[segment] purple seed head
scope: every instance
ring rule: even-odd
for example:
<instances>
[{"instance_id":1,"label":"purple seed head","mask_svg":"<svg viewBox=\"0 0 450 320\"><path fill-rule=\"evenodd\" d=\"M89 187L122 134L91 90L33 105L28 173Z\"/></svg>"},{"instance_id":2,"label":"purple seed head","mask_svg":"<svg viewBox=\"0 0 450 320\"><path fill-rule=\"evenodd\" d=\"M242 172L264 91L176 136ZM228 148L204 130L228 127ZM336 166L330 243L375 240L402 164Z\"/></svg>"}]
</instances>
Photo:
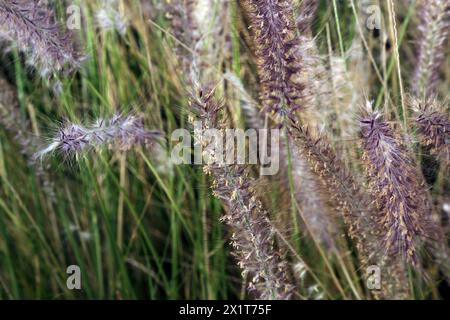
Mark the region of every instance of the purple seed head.
<instances>
[{"instance_id":1,"label":"purple seed head","mask_svg":"<svg viewBox=\"0 0 450 320\"><path fill-rule=\"evenodd\" d=\"M369 111L363 114L360 119L361 139L364 152L364 158L371 189L378 209L375 221L379 225L382 248L387 255L394 256L400 254L413 264L417 266L420 240L433 235L429 233L432 225L430 208L423 179L410 153L390 126L383 118L381 113Z\"/></svg>"},{"instance_id":2,"label":"purple seed head","mask_svg":"<svg viewBox=\"0 0 450 320\"><path fill-rule=\"evenodd\" d=\"M0 35L9 40L19 48L26 55L28 64L38 70L42 77L47 78L62 71L67 72L77 69L80 65L83 58L76 48L71 34L66 30L57 22L53 11L37 1L29 0L0 0Z\"/></svg>"},{"instance_id":3,"label":"purple seed head","mask_svg":"<svg viewBox=\"0 0 450 320\"><path fill-rule=\"evenodd\" d=\"M248 290L259 299L288 299L292 297L294 288L289 282L286 262L281 259L280 254L274 246L275 238L274 230L268 218L268 214L253 189L254 181L242 165L229 165L220 161L214 161L203 166L204 172L213 178L212 189L214 196L220 200L226 206L226 212L221 219L232 230L231 243L235 257L244 277L249 279ZM202 130L193 133L200 134L204 130L215 128L224 129L219 120L219 113L223 105L214 98L214 89L199 90L190 97L190 109L202 123ZM201 140L206 154L206 148L215 142L199 135L197 139Z\"/></svg>"},{"instance_id":4,"label":"purple seed head","mask_svg":"<svg viewBox=\"0 0 450 320\"><path fill-rule=\"evenodd\" d=\"M121 151L126 151L136 146L142 146L151 147L161 136L161 132L157 130L150 130L146 129L142 118L132 115L125 116L120 114L116 114L108 119L98 119L89 126L85 127L67 121L59 130L56 136L48 146L37 153L34 157L42 157L48 154L56 151L65 156L75 155L91 149L107 148L112 150Z\"/></svg>"},{"instance_id":5,"label":"purple seed head","mask_svg":"<svg viewBox=\"0 0 450 320\"><path fill-rule=\"evenodd\" d=\"M257 60L258 70L260 81L260 93L264 111L272 112L284 119L293 117L294 112L302 106L300 102L303 85L297 77L302 67L302 63L297 36L296 24L293 18L293 7L290 1L282 0L278 1L270 0L246 0L241 2L244 10L250 22L250 29L253 34L254 49Z\"/></svg>"},{"instance_id":6,"label":"purple seed head","mask_svg":"<svg viewBox=\"0 0 450 320\"><path fill-rule=\"evenodd\" d=\"M447 167L450 163L450 121L448 113L445 109L444 105L436 98L430 98L423 100L414 98L409 101L415 114L415 119L422 145L431 146L431 152L439 158Z\"/></svg>"},{"instance_id":7,"label":"purple seed head","mask_svg":"<svg viewBox=\"0 0 450 320\"><path fill-rule=\"evenodd\" d=\"M439 71L442 64L445 60L445 44L447 40L449 31L450 3L448 0L420 0L417 11L420 19L418 43L418 61L412 83L415 94L421 97L427 97L432 94L436 87L440 76Z\"/></svg>"}]
</instances>

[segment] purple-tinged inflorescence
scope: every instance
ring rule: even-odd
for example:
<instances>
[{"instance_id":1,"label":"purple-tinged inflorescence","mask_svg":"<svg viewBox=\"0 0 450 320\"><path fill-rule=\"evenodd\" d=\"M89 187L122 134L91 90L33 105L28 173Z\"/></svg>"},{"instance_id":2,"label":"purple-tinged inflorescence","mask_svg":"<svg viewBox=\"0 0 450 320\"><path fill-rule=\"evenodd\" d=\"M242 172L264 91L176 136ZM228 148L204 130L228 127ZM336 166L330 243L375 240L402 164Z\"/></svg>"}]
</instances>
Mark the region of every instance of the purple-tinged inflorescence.
<instances>
[{"instance_id":1,"label":"purple-tinged inflorescence","mask_svg":"<svg viewBox=\"0 0 450 320\"><path fill-rule=\"evenodd\" d=\"M377 240L380 231L374 220L377 211L368 198L365 189L346 167L340 156L332 148L323 136L315 137L307 127L295 124L291 124L288 128L294 143L307 160L311 173L315 175L317 188L324 195L323 199L328 199L328 205L342 215L347 231L348 236L354 241L362 267L366 268L370 265L376 265L380 267L385 277L380 291L373 291L374 296L378 298L402 299L408 297L408 283L406 279L404 265L395 256L386 257L380 252Z\"/></svg>"},{"instance_id":2,"label":"purple-tinged inflorescence","mask_svg":"<svg viewBox=\"0 0 450 320\"><path fill-rule=\"evenodd\" d=\"M268 218L268 214L254 191L253 180L243 166L226 164L220 161L212 161L203 167L205 173L211 176L213 180L212 185L213 194L226 206L227 211L221 219L229 226L232 232L231 241L238 264L242 271L244 279L249 279L249 291L259 299L288 299L292 297L294 289L288 280L287 262L282 259L280 254L275 248L275 233L272 225ZM190 109L202 122L202 127L200 131L220 127L219 120L219 112L222 105L214 99L214 91L208 90L203 90L199 93L193 94L190 101ZM204 150L213 142L202 139L202 133L197 130L194 134L199 134ZM217 159L219 155L208 153L207 156L211 159Z\"/></svg>"},{"instance_id":3,"label":"purple-tinged inflorescence","mask_svg":"<svg viewBox=\"0 0 450 320\"><path fill-rule=\"evenodd\" d=\"M438 157L443 162L447 165L450 165L450 120L448 112L445 112L444 106L435 98L429 98L424 100L415 98L411 99L411 104L412 108L415 113L415 121L422 144L432 147L431 148L432 153Z\"/></svg>"},{"instance_id":4,"label":"purple-tinged inflorescence","mask_svg":"<svg viewBox=\"0 0 450 320\"><path fill-rule=\"evenodd\" d=\"M382 247L386 255L394 256L400 255L417 267L421 240L428 238L433 238L433 222L431 218L431 210L424 181L411 155L394 131L378 112L367 111L362 115L360 122L362 146L364 151L364 159L371 189L378 211L375 221L379 226Z\"/></svg>"},{"instance_id":5,"label":"purple-tinged inflorescence","mask_svg":"<svg viewBox=\"0 0 450 320\"><path fill-rule=\"evenodd\" d=\"M293 5L291 1L285 0L241 0L241 5L250 22L250 30L253 36L254 48L260 81L260 94L263 107L266 111L273 112L283 120L287 118L293 118L293 113L301 107L301 96L303 85L297 78L302 67L302 63L297 36L296 24L293 17Z\"/></svg>"},{"instance_id":6,"label":"purple-tinged inflorescence","mask_svg":"<svg viewBox=\"0 0 450 320\"><path fill-rule=\"evenodd\" d=\"M218 0L168 0L164 1L165 14L170 26L169 30L174 39L174 52L177 59L176 65L181 69L182 80L189 84L193 77L199 76L202 81L209 81L219 75L217 68L218 65L222 64L222 56L226 56L230 54L229 39L223 29L228 26L227 7L229 2Z\"/></svg>"},{"instance_id":7,"label":"purple-tinged inflorescence","mask_svg":"<svg viewBox=\"0 0 450 320\"><path fill-rule=\"evenodd\" d=\"M418 59L412 84L416 95L422 98L431 95L435 89L439 78L439 70L445 59L445 43L447 40L449 31L450 9L450 0L419 0L418 11L420 19L418 45Z\"/></svg>"},{"instance_id":8,"label":"purple-tinged inflorescence","mask_svg":"<svg viewBox=\"0 0 450 320\"><path fill-rule=\"evenodd\" d=\"M98 119L91 125L87 127L68 122L60 128L58 134L52 140L51 144L37 153L34 157L39 158L54 152L58 152L65 156L75 155L92 149L105 148L118 151L126 151L136 146L152 146L161 136L161 132L157 130L147 130L144 126L143 118L132 115L125 116L117 114L108 119Z\"/></svg>"},{"instance_id":9,"label":"purple-tinged inflorescence","mask_svg":"<svg viewBox=\"0 0 450 320\"><path fill-rule=\"evenodd\" d=\"M195 51L195 46L198 42L200 38L199 30L193 15L194 8L196 1L194 0L188 0L184 1L180 0L166 0L164 3L164 8L166 12L165 16L170 25L170 31L175 38L177 43L175 45L175 52L183 72L189 74L194 60L193 53ZM193 51L186 50L187 48Z\"/></svg>"},{"instance_id":10,"label":"purple-tinged inflorescence","mask_svg":"<svg viewBox=\"0 0 450 320\"><path fill-rule=\"evenodd\" d=\"M25 53L28 64L37 69L42 77L46 78L50 77L54 74L62 71L69 72L79 67L83 58L76 48L71 33L66 30L57 22L53 11L37 1L31 0L0 0L0 35L18 46L19 50Z\"/></svg>"},{"instance_id":11,"label":"purple-tinged inflorescence","mask_svg":"<svg viewBox=\"0 0 450 320\"><path fill-rule=\"evenodd\" d=\"M370 238L372 231L370 228L370 220L373 210L365 196L364 190L359 185L348 171L342 160L335 152L323 137L315 138L308 128L293 123L289 128L289 133L298 149L301 153L305 156L311 170L317 176L317 182L323 190L328 195L330 204L342 213L349 235L356 242L356 246L363 261L367 263L371 254L370 250L367 246L365 238Z\"/></svg>"}]
</instances>

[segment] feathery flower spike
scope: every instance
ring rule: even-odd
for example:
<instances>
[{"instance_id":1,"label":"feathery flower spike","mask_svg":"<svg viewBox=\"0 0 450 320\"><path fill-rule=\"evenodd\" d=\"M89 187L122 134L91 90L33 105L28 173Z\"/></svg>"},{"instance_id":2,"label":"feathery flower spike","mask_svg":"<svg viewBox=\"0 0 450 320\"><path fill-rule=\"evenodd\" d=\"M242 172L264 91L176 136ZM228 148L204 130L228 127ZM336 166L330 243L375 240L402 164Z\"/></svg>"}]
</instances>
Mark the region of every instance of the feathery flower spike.
<instances>
[{"instance_id":1,"label":"feathery flower spike","mask_svg":"<svg viewBox=\"0 0 450 320\"><path fill-rule=\"evenodd\" d=\"M69 72L78 68L83 58L80 53L76 50L71 33L64 29L57 22L53 11L42 5L38 1L26 0L0 0L0 35L18 46L19 49L26 54L28 64L36 68L44 79L62 71Z\"/></svg>"},{"instance_id":2,"label":"feathery flower spike","mask_svg":"<svg viewBox=\"0 0 450 320\"><path fill-rule=\"evenodd\" d=\"M300 99L303 87L298 78L298 74L302 67L302 63L296 31L296 26L293 16L293 5L291 1L285 0L241 0L241 5L250 22L250 28L254 38L255 52L260 80L260 92L262 104L265 111L276 113L283 121L287 118L292 118L295 111L301 107Z\"/></svg>"},{"instance_id":3,"label":"feathery flower spike","mask_svg":"<svg viewBox=\"0 0 450 320\"><path fill-rule=\"evenodd\" d=\"M450 0L419 0L418 11L421 22L419 26L419 31L420 35L418 41L418 61L412 83L416 95L422 98L427 98L435 90L439 77L439 70L445 59L445 42L447 41L449 30L450 8Z\"/></svg>"},{"instance_id":4,"label":"feathery flower spike","mask_svg":"<svg viewBox=\"0 0 450 320\"><path fill-rule=\"evenodd\" d=\"M424 182L413 160L408 151L394 131L383 118L380 113L367 110L361 117L360 122L362 146L372 193L379 211L376 221L381 231L382 246L387 255L401 255L414 265L418 267L420 240L433 237L431 215L431 211L426 193Z\"/></svg>"},{"instance_id":5,"label":"feathery flower spike","mask_svg":"<svg viewBox=\"0 0 450 320\"><path fill-rule=\"evenodd\" d=\"M144 126L143 118L132 115L125 116L117 114L108 119L99 119L91 125L86 127L68 122L60 128L58 134L53 138L51 143L45 148L36 153L35 157L40 158L52 152L59 152L64 156L76 155L89 150L104 147L114 150L125 151L139 145L150 146L156 142L161 136L160 131L154 130L147 130Z\"/></svg>"},{"instance_id":6,"label":"feathery flower spike","mask_svg":"<svg viewBox=\"0 0 450 320\"><path fill-rule=\"evenodd\" d=\"M218 161L204 165L204 171L214 179L212 186L213 194L224 203L227 209L226 214L221 218L232 230L231 242L234 249L234 254L243 273L244 278L250 277L249 289L258 299L290 299L293 294L293 287L287 279L287 267L286 262L282 260L279 253L274 249L274 230L268 218L268 214L263 207L261 202L256 196L252 187L253 181L242 166L225 164ZM214 91L206 90L201 90L201 93L193 94L190 101L190 108L202 122L202 129L194 132L202 142L205 152L210 159L217 159L216 155L209 152L205 150L213 142L203 139L202 132L208 129L220 127L218 114L222 106L213 97Z\"/></svg>"},{"instance_id":7,"label":"feathery flower spike","mask_svg":"<svg viewBox=\"0 0 450 320\"><path fill-rule=\"evenodd\" d=\"M445 108L436 98L430 97L429 99L423 100L416 98L411 98L410 103L412 108L415 113L415 123L419 130L421 141L425 146L430 146L433 154L435 155L448 166L450 163L450 118L448 112L445 112Z\"/></svg>"}]
</instances>

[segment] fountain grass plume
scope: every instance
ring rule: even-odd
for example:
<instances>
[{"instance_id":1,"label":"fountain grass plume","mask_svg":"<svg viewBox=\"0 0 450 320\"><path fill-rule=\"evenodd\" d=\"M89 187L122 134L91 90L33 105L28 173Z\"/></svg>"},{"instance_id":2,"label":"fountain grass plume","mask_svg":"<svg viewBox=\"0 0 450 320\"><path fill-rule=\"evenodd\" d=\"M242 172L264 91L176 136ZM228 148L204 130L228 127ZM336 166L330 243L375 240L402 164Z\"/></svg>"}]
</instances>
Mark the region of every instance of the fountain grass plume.
<instances>
[{"instance_id":1,"label":"fountain grass plume","mask_svg":"<svg viewBox=\"0 0 450 320\"><path fill-rule=\"evenodd\" d=\"M384 119L380 113L372 111L368 108L361 114L360 123L362 147L364 151L364 159L370 186L378 211L375 220L379 227L381 240L380 244L386 255L392 256L400 255L415 266L419 266L419 252L422 242L433 237L433 223L431 219L431 211L424 182L416 164L410 153L398 135Z\"/></svg>"},{"instance_id":2,"label":"fountain grass plume","mask_svg":"<svg viewBox=\"0 0 450 320\"><path fill-rule=\"evenodd\" d=\"M417 126L420 140L423 145L431 147L431 152L448 167L450 164L450 120L448 112L445 111L444 103L442 103L435 97L430 97L426 99L421 99L412 97L414 98L410 98L410 105L415 115L415 125Z\"/></svg>"},{"instance_id":3,"label":"fountain grass plume","mask_svg":"<svg viewBox=\"0 0 450 320\"><path fill-rule=\"evenodd\" d=\"M62 154L63 157L75 156L93 149L98 149L105 148L117 151L126 151L136 146L141 146L150 147L162 137L161 132L157 130L149 130L145 128L143 118L135 115L128 115L116 114L109 118L99 118L95 122L88 126L83 126L67 121L59 128L58 132L49 145L37 152L34 157L41 158L49 154L56 152Z\"/></svg>"},{"instance_id":4,"label":"fountain grass plume","mask_svg":"<svg viewBox=\"0 0 450 320\"><path fill-rule=\"evenodd\" d=\"M445 44L447 40L449 32L450 8L450 1L446 0L419 0L418 13L420 21L419 30L419 36L417 41L418 49L418 59L412 83L415 94L422 98L427 97L435 91L440 75L440 68L445 59Z\"/></svg>"},{"instance_id":5,"label":"fountain grass plume","mask_svg":"<svg viewBox=\"0 0 450 320\"><path fill-rule=\"evenodd\" d=\"M0 32L2 36L16 45L25 54L28 64L37 69L43 78L49 78L54 74L62 72L68 73L80 67L83 57L77 49L71 32L64 29L62 25L57 22L54 12L46 6L37 1L27 0L0 0Z\"/></svg>"},{"instance_id":6,"label":"fountain grass plume","mask_svg":"<svg viewBox=\"0 0 450 320\"><path fill-rule=\"evenodd\" d=\"M260 100L265 111L274 113L283 121L287 118L293 118L293 113L301 107L301 94L303 90L303 85L299 79L298 75L302 68L302 64L295 21L293 17L293 3L288 0L275 1L271 0L243 0L239 2L250 23L250 28L253 37L254 49L260 82Z\"/></svg>"},{"instance_id":7,"label":"fountain grass plume","mask_svg":"<svg viewBox=\"0 0 450 320\"><path fill-rule=\"evenodd\" d=\"M331 147L323 136L315 137L307 127L292 122L289 128L289 133L298 149L307 159L310 169L315 175L320 186L329 197L329 201L333 204L337 211L341 212L346 225L349 236L355 241L357 250L364 264L368 263L373 250L368 247L373 231L370 227L373 208L366 197L363 189L356 181L345 166L342 160Z\"/></svg>"},{"instance_id":8,"label":"fountain grass plume","mask_svg":"<svg viewBox=\"0 0 450 320\"><path fill-rule=\"evenodd\" d=\"M233 254L237 260L244 279L249 279L248 290L256 297L260 299L288 299L293 297L293 287L288 280L288 274L287 261L283 260L280 254L275 247L275 233L267 212L258 198L254 190L254 182L244 166L226 164L218 159L222 158L223 154L217 154L214 148L209 148L213 142L203 135L204 130L213 129L221 129L219 114L222 105L214 97L214 90L205 89L199 90L190 97L190 109L202 123L202 128L193 132L204 147L203 155L211 159L203 167L205 173L211 176L213 194L226 206L226 212L220 219L227 224L232 232L231 241L233 249Z\"/></svg>"},{"instance_id":9,"label":"fountain grass plume","mask_svg":"<svg viewBox=\"0 0 450 320\"><path fill-rule=\"evenodd\" d=\"M396 257L386 257L380 249L378 242L380 230L375 222L377 209L370 200L365 188L355 176L348 170L339 154L335 152L327 141L325 136L315 135L305 126L292 123L289 127L289 133L298 149L306 158L310 171L315 177L316 186L321 193L328 198L328 205L341 214L345 224L347 234L353 242L356 249L362 270L371 265L378 265L385 276L381 290L375 290L371 293L378 299L404 299L409 297L409 288L404 262Z\"/></svg>"}]
</instances>

